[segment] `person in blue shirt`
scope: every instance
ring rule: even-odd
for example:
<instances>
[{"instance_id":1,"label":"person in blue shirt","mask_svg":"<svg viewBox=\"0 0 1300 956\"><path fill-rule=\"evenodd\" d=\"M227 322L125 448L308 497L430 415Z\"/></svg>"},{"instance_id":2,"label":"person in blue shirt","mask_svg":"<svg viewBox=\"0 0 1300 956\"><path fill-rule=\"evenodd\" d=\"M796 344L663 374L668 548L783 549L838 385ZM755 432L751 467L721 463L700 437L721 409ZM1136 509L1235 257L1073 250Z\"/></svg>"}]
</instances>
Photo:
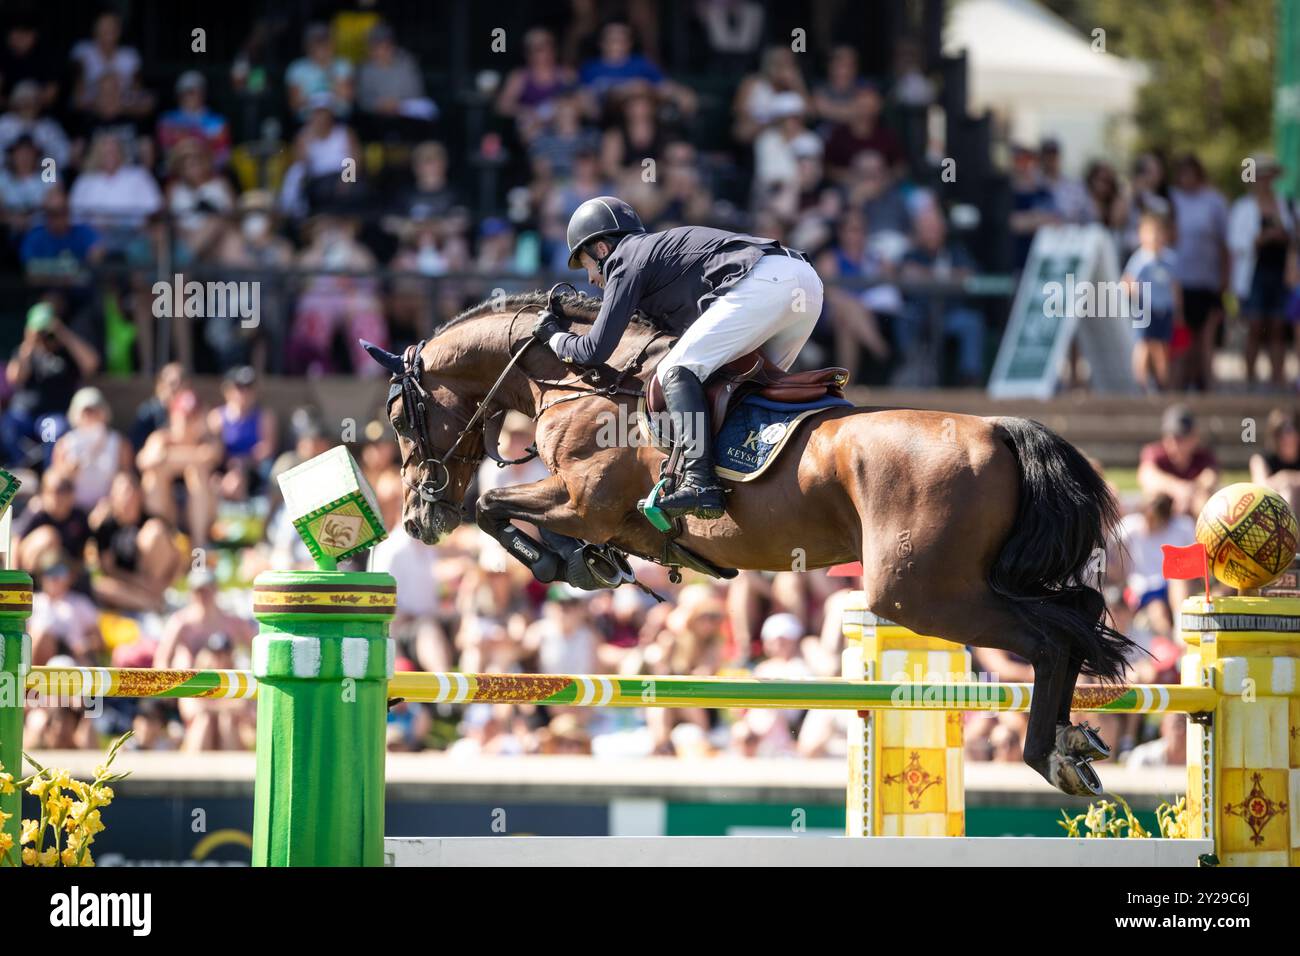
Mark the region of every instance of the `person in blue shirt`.
<instances>
[{"instance_id":1,"label":"person in blue shirt","mask_svg":"<svg viewBox=\"0 0 1300 956\"><path fill-rule=\"evenodd\" d=\"M1165 390L1169 384L1170 347L1176 321L1182 321L1182 289L1176 277L1177 256L1169 246L1169 225L1167 217L1155 212L1145 212L1141 217L1138 228L1139 246L1125 267L1122 278L1129 300L1141 309L1140 319L1136 324L1138 337L1132 357L1133 377L1144 390Z\"/></svg>"},{"instance_id":2,"label":"person in blue shirt","mask_svg":"<svg viewBox=\"0 0 1300 956\"><path fill-rule=\"evenodd\" d=\"M602 105L610 92L632 84L647 86L675 101L679 109L686 114L694 111L695 98L690 90L666 79L659 67L642 54L634 52L632 28L626 23L613 20L603 28L600 35L599 56L583 64L579 72L580 85L595 97L598 105Z\"/></svg>"},{"instance_id":3,"label":"person in blue shirt","mask_svg":"<svg viewBox=\"0 0 1300 956\"><path fill-rule=\"evenodd\" d=\"M62 188L56 187L48 191L42 204L43 219L25 233L20 246L20 257L28 276L46 277L78 273L83 265L97 261L102 253L97 232L86 224L72 224L67 196Z\"/></svg>"}]
</instances>

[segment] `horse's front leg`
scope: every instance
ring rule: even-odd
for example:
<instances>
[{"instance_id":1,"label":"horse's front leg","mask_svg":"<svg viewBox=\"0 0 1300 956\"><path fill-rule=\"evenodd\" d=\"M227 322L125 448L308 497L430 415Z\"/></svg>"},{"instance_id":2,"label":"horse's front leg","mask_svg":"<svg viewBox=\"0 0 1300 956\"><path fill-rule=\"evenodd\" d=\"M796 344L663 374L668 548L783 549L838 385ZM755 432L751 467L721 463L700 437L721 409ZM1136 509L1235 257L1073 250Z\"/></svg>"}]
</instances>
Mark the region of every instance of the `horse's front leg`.
<instances>
[{"instance_id":1,"label":"horse's front leg","mask_svg":"<svg viewBox=\"0 0 1300 956\"><path fill-rule=\"evenodd\" d=\"M560 477L553 476L540 481L520 486L497 488L484 493L477 501L477 524L531 570L537 580L546 583L562 581L583 589L615 586L623 580L622 567L612 563L614 559L585 552L580 535L583 527L580 514ZM515 520L529 522L541 529L543 541L539 542L513 525Z\"/></svg>"}]
</instances>

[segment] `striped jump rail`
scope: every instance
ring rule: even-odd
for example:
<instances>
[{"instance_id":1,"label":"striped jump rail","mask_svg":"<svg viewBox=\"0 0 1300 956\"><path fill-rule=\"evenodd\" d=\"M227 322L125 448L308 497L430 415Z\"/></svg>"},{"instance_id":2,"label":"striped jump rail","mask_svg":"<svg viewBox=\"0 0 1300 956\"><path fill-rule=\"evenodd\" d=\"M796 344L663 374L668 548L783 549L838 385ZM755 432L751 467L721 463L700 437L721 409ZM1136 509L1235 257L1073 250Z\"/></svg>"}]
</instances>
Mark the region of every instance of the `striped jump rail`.
<instances>
[{"instance_id":1,"label":"striped jump rail","mask_svg":"<svg viewBox=\"0 0 1300 956\"><path fill-rule=\"evenodd\" d=\"M1021 712L1029 710L1033 685L1006 683L917 683L884 681L788 680L695 677L510 674L471 674L451 672L399 672L388 680L388 696L414 702L461 704L473 703L632 708L649 707L723 709L730 708ZM26 678L27 691L57 697L131 697L251 699L257 696L257 681L250 670L164 670L94 667L79 668L38 666L31 669ZM1081 712L1140 713L1202 713L1214 711L1219 695L1212 688L1171 685L1079 685L1071 709Z\"/></svg>"}]
</instances>

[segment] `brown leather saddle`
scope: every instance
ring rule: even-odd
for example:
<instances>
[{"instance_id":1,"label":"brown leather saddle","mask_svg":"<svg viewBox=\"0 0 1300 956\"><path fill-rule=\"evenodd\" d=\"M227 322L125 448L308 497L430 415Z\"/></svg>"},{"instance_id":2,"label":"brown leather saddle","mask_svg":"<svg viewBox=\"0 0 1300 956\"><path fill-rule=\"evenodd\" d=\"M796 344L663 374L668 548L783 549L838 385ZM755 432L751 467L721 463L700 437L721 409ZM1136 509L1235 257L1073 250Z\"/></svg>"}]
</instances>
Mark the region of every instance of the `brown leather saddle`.
<instances>
[{"instance_id":1,"label":"brown leather saddle","mask_svg":"<svg viewBox=\"0 0 1300 956\"><path fill-rule=\"evenodd\" d=\"M744 395L755 394L773 401L795 404L813 401L826 396L843 398L843 387L848 383L849 375L847 369L834 367L793 372L783 370L755 350L721 367L705 384L714 433L719 430L731 405ZM657 375L652 375L644 391L648 411L655 414L667 411Z\"/></svg>"}]
</instances>

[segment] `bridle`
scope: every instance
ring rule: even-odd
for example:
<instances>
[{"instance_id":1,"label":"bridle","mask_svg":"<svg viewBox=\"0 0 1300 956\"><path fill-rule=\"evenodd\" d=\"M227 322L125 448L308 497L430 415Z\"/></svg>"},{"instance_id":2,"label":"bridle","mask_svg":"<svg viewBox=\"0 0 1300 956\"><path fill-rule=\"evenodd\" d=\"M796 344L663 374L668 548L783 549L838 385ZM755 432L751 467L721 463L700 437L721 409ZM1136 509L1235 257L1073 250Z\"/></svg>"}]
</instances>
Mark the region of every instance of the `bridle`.
<instances>
[{"instance_id":1,"label":"bridle","mask_svg":"<svg viewBox=\"0 0 1300 956\"><path fill-rule=\"evenodd\" d=\"M461 507L439 496L451 483L449 462L462 461L477 464L485 455L495 461L499 468L526 463L539 455L535 443L527 447L525 455L515 459L503 459L488 439L488 422L506 413L504 408L488 415L492 401L515 366L537 340L529 336L516 351L446 451L436 453L428 431L427 412L431 396L423 384L424 365L422 355L428 339L407 347L402 355L402 372L392 374L385 412L390 421L392 405L400 396L408 435L414 450L401 462L400 473L404 486L416 492L423 501ZM609 386L598 386L600 369L588 369L580 375L578 381L550 381L521 370L532 383L576 392L540 406L532 418L535 422L549 409L563 403L595 395L612 397L619 394L638 396L641 390L625 388L623 384L627 377L638 372L651 345L665 333L657 331ZM476 435L483 443L483 454L456 454L467 437ZM417 484L407 477L407 467L416 459L429 476ZM563 281L552 287L548 294L547 307L553 312L557 290L566 287L577 292L572 284ZM513 328L520 315L537 306L522 306L512 317L507 330L507 341L513 341ZM588 375L594 376L589 384L584 378Z\"/></svg>"}]
</instances>

